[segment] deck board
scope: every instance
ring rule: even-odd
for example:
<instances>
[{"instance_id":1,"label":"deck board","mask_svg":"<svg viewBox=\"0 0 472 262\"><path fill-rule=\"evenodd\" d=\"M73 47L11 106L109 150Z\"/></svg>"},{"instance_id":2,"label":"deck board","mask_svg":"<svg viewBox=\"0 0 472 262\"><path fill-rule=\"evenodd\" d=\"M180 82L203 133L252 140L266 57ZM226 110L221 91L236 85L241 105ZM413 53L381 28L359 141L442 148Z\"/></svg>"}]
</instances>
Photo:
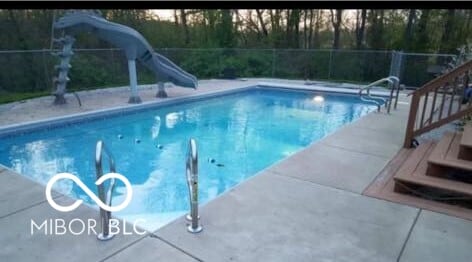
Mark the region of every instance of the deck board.
<instances>
[{"instance_id":1,"label":"deck board","mask_svg":"<svg viewBox=\"0 0 472 262\"><path fill-rule=\"evenodd\" d=\"M428 162L429 160L430 165L436 165L444 167L459 169L470 171L472 171L472 161L460 159L458 155L459 155L459 147L461 136L453 133L446 133L443 137L439 142L429 157Z\"/></svg>"},{"instance_id":2,"label":"deck board","mask_svg":"<svg viewBox=\"0 0 472 262\"><path fill-rule=\"evenodd\" d=\"M464 129L461 140L460 144L464 147L472 148L472 125L470 124L469 124L465 126Z\"/></svg>"}]
</instances>

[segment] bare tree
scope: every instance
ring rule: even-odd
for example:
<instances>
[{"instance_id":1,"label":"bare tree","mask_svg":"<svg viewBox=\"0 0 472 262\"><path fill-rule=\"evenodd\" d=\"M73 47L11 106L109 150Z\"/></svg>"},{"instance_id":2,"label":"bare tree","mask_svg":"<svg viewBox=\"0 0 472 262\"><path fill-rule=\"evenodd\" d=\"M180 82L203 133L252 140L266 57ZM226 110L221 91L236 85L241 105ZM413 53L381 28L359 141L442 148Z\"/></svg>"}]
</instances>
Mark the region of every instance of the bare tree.
<instances>
[{"instance_id":1,"label":"bare tree","mask_svg":"<svg viewBox=\"0 0 472 262\"><path fill-rule=\"evenodd\" d=\"M308 36L308 21L307 23L308 17L308 11L306 8L303 12L303 48L307 49L309 45Z\"/></svg>"},{"instance_id":2,"label":"bare tree","mask_svg":"<svg viewBox=\"0 0 472 262\"><path fill-rule=\"evenodd\" d=\"M184 9L180 9L180 19L184 32L184 39L185 45L188 45L190 42L190 36L187 21L187 14Z\"/></svg>"},{"instance_id":3,"label":"bare tree","mask_svg":"<svg viewBox=\"0 0 472 262\"><path fill-rule=\"evenodd\" d=\"M252 31L257 33L258 37L260 38L261 34L262 36L261 30L259 27L258 23L253 20L253 15L252 10L249 10L245 19L244 19L246 23L247 28Z\"/></svg>"},{"instance_id":4,"label":"bare tree","mask_svg":"<svg viewBox=\"0 0 472 262\"><path fill-rule=\"evenodd\" d=\"M243 19L240 14L238 9L234 9L235 21L235 27L237 31L242 30L239 28L243 28ZM243 45L247 45L248 41L246 34L237 34L236 36L240 37L241 41L242 41Z\"/></svg>"},{"instance_id":5,"label":"bare tree","mask_svg":"<svg viewBox=\"0 0 472 262\"><path fill-rule=\"evenodd\" d=\"M428 31L427 30L427 25L430 18L431 10L429 9L423 9L422 8L420 17L418 23L417 31L415 33L418 37L415 42L415 51L419 51L424 52L428 51L428 49L430 45L429 38L430 40L430 35Z\"/></svg>"},{"instance_id":6,"label":"bare tree","mask_svg":"<svg viewBox=\"0 0 472 262\"><path fill-rule=\"evenodd\" d=\"M280 14L280 10L276 9L277 10L270 10L269 14L270 14L271 25L272 31L280 31L280 26L281 28L280 21L281 16Z\"/></svg>"},{"instance_id":7,"label":"bare tree","mask_svg":"<svg viewBox=\"0 0 472 262\"><path fill-rule=\"evenodd\" d=\"M384 18L385 10L381 9L373 9L369 11L370 21L370 25L369 29L370 33L369 43L369 47L375 49L381 49L385 47L385 39L384 22Z\"/></svg>"},{"instance_id":8,"label":"bare tree","mask_svg":"<svg viewBox=\"0 0 472 262\"><path fill-rule=\"evenodd\" d=\"M330 9L331 18L331 22L334 30L333 49L339 49L340 39L340 30L342 18L342 14L343 10L341 9L336 9L334 13L333 9Z\"/></svg>"},{"instance_id":9,"label":"bare tree","mask_svg":"<svg viewBox=\"0 0 472 262\"><path fill-rule=\"evenodd\" d=\"M177 9L174 9L173 16L174 14L174 23L177 27L179 22L178 16Z\"/></svg>"},{"instance_id":10,"label":"bare tree","mask_svg":"<svg viewBox=\"0 0 472 262\"><path fill-rule=\"evenodd\" d=\"M308 39L308 47L306 48L312 48L312 44L313 30L313 19L314 13L312 9L310 9L309 11L310 15L309 18L309 22Z\"/></svg>"},{"instance_id":11,"label":"bare tree","mask_svg":"<svg viewBox=\"0 0 472 262\"><path fill-rule=\"evenodd\" d=\"M404 36L403 43L403 49L405 50L409 50L411 47L411 43L413 36L413 27L414 21L416 18L416 9L410 9L408 14L408 18Z\"/></svg>"},{"instance_id":12,"label":"bare tree","mask_svg":"<svg viewBox=\"0 0 472 262\"><path fill-rule=\"evenodd\" d=\"M284 44L285 44L285 42L282 35L283 33L282 25L281 24L283 11L279 9L274 9L276 10L269 10L270 21L271 29L271 33L273 44L274 47L278 47Z\"/></svg>"},{"instance_id":13,"label":"bare tree","mask_svg":"<svg viewBox=\"0 0 472 262\"><path fill-rule=\"evenodd\" d=\"M454 52L455 47L450 45L452 44L450 43L455 44L455 41L451 41L454 34L455 10L450 8L447 12L446 17L446 21L444 25L443 33L441 37L440 46L440 52L446 53L449 52Z\"/></svg>"},{"instance_id":14,"label":"bare tree","mask_svg":"<svg viewBox=\"0 0 472 262\"><path fill-rule=\"evenodd\" d=\"M363 43L365 34L365 27L367 14L367 10L366 9L362 9L361 12L357 11L356 18L356 47L357 49L361 49L363 47Z\"/></svg>"},{"instance_id":15,"label":"bare tree","mask_svg":"<svg viewBox=\"0 0 472 262\"><path fill-rule=\"evenodd\" d=\"M299 32L300 14L300 10L296 9L290 10L288 9L286 12L287 25L286 26L286 34L287 46L290 47L298 48L299 44Z\"/></svg>"},{"instance_id":16,"label":"bare tree","mask_svg":"<svg viewBox=\"0 0 472 262\"><path fill-rule=\"evenodd\" d=\"M266 25L263 19L263 14L264 10L260 11L262 10L258 9L254 10L256 11L258 19L262 29L262 31L265 37L269 36L268 35L268 29L267 31Z\"/></svg>"},{"instance_id":17,"label":"bare tree","mask_svg":"<svg viewBox=\"0 0 472 262\"><path fill-rule=\"evenodd\" d=\"M313 47L315 48L319 48L321 44L320 37L320 30L323 23L323 10L317 10L316 15L317 13L316 18L314 34Z\"/></svg>"}]
</instances>

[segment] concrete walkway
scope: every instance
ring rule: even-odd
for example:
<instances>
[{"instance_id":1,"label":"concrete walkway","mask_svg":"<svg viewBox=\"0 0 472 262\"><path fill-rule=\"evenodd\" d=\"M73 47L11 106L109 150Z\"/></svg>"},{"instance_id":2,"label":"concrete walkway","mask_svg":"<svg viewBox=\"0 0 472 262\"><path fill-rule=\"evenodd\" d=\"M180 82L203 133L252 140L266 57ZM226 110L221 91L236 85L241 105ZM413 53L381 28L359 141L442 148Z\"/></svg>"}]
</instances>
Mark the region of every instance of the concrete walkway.
<instances>
[{"instance_id":1,"label":"concrete walkway","mask_svg":"<svg viewBox=\"0 0 472 262\"><path fill-rule=\"evenodd\" d=\"M60 213L52 209L45 200L43 187L26 178L0 167L0 255L1 261L131 261L329 261L470 261L472 251L469 247L472 240L471 228L472 222L364 196L361 193L401 147L408 109L408 105L403 103L390 115L383 113L372 113L348 125L290 157L275 164L201 207L201 221L205 229L199 234L189 234L186 230L186 222L182 217L155 232L141 236L135 235L127 236L119 235L109 242L98 242L94 236L82 235L46 236L42 234L30 235L30 219L63 218L70 221L73 217L98 218L97 211L83 206L69 213ZM71 200L56 193L57 202ZM238 82L243 86L252 84Z\"/></svg>"},{"instance_id":2,"label":"concrete walkway","mask_svg":"<svg viewBox=\"0 0 472 262\"><path fill-rule=\"evenodd\" d=\"M0 105L0 128L3 126L33 121L37 121L43 119L68 115L115 107L131 107L135 105L127 103L130 95L130 90L128 86L119 87L77 92L81 102L82 106L80 106L76 98L70 93L66 94L67 103L63 105L53 105L54 97L50 96L42 97ZM224 90L235 89L252 85L256 85L258 82L254 80L245 81L225 80L203 80L199 82L199 86L197 90L186 88L175 88L171 87L166 89L169 97L164 99L155 97L157 90L157 85L139 85L139 94L144 104L168 100L174 98L198 94L205 94Z\"/></svg>"}]
</instances>

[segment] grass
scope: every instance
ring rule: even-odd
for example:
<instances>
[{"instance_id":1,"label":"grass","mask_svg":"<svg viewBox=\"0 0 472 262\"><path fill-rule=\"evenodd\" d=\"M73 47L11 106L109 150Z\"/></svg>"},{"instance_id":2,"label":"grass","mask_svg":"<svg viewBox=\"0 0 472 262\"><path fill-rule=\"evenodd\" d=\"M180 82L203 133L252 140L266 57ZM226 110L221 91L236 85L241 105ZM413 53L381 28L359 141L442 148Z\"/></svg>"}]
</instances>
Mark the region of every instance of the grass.
<instances>
[{"instance_id":1,"label":"grass","mask_svg":"<svg viewBox=\"0 0 472 262\"><path fill-rule=\"evenodd\" d=\"M18 101L39 97L51 95L49 91L38 91L36 92L31 92L11 93L0 93L0 104L3 104Z\"/></svg>"},{"instance_id":2,"label":"grass","mask_svg":"<svg viewBox=\"0 0 472 262\"><path fill-rule=\"evenodd\" d=\"M46 91L24 92L12 93L14 92L0 91L0 104L4 104L12 102L20 101L28 99L46 96L50 96L52 91ZM121 86L125 86L129 83L124 82L119 84L111 84L103 85L92 87L85 88L77 87L67 87L67 93L82 91L94 90L108 88ZM139 81L138 85L144 85L156 83L154 79L144 79Z\"/></svg>"}]
</instances>

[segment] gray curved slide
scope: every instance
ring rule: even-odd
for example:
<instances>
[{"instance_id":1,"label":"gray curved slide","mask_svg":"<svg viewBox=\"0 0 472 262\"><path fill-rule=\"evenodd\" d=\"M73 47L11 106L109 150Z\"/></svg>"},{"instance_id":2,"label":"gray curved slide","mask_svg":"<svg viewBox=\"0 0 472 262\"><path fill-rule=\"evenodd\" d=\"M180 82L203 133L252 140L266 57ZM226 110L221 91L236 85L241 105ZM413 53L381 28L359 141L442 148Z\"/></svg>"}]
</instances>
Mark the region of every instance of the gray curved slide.
<instances>
[{"instance_id":1,"label":"gray curved slide","mask_svg":"<svg viewBox=\"0 0 472 262\"><path fill-rule=\"evenodd\" d=\"M128 61L134 60L138 60L155 73L156 77L161 81L167 80L177 85L185 87L197 88L198 83L196 77L186 72L165 57L155 52L152 47L140 33L130 27L109 21L91 12L83 11L76 11L68 13L57 21L53 26L57 29L68 29L74 31L84 31L93 33L98 37L117 46L125 51Z\"/></svg>"}]
</instances>

